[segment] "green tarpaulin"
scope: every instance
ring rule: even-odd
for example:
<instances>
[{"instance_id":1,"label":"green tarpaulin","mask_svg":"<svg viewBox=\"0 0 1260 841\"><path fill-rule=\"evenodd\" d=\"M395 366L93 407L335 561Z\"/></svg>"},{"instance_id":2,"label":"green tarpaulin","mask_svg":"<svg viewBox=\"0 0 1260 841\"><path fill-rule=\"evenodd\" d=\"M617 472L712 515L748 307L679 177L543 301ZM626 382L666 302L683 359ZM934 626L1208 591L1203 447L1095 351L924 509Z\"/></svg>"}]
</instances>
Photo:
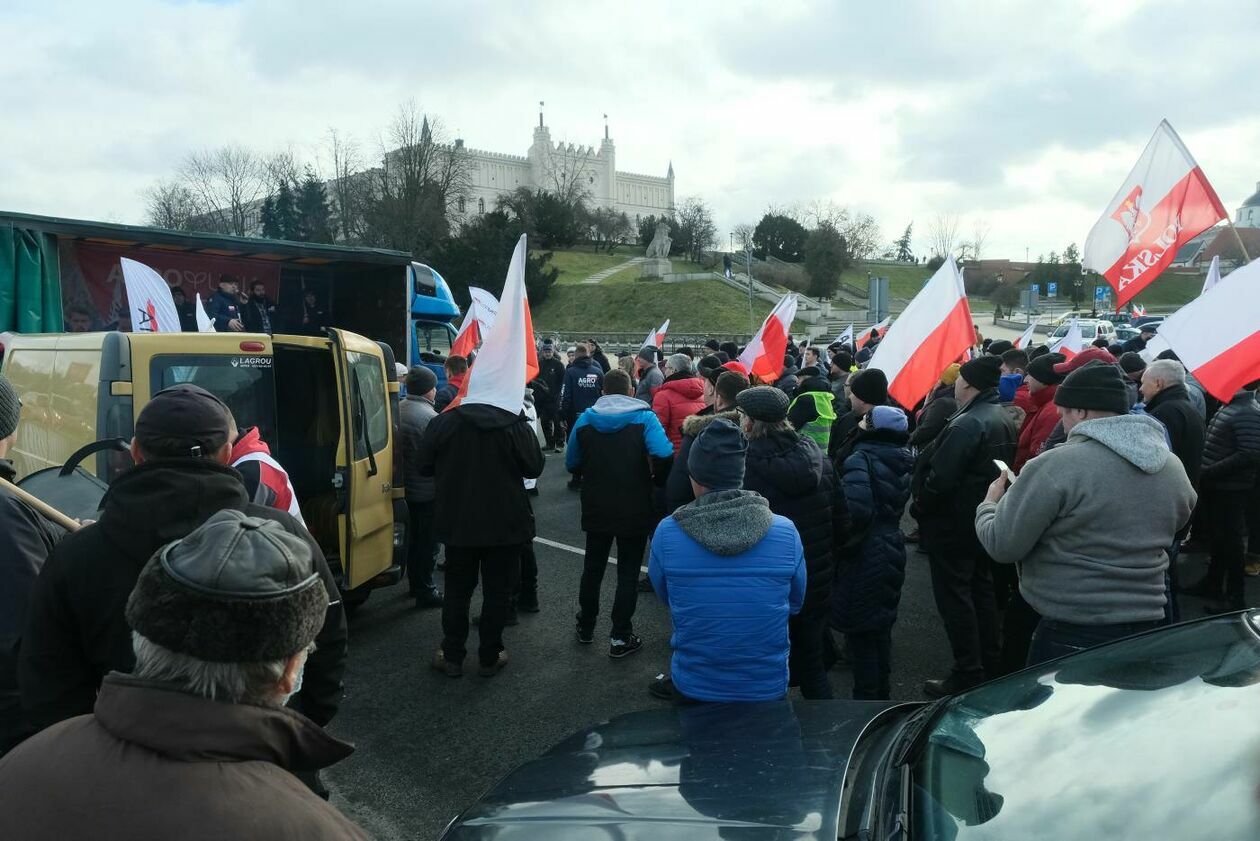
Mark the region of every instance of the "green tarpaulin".
<instances>
[{"instance_id":1,"label":"green tarpaulin","mask_svg":"<svg viewBox=\"0 0 1260 841\"><path fill-rule=\"evenodd\" d=\"M11 331L24 333L59 332L63 329L63 321L57 243L54 235L8 225L0 225L0 331Z\"/></svg>"}]
</instances>

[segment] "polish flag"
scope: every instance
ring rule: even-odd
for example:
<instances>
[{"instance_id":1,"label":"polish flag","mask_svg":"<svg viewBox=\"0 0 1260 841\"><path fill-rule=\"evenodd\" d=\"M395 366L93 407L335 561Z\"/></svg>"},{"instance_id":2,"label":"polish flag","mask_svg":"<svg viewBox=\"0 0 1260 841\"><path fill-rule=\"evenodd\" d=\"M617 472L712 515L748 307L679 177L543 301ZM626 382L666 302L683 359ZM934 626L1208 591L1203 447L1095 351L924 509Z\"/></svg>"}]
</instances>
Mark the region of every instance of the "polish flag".
<instances>
[{"instance_id":1,"label":"polish flag","mask_svg":"<svg viewBox=\"0 0 1260 841\"><path fill-rule=\"evenodd\" d=\"M498 309L498 301L486 290L470 286L471 303L450 350L450 355L467 356L481 344L494 322Z\"/></svg>"},{"instance_id":2,"label":"polish flag","mask_svg":"<svg viewBox=\"0 0 1260 841\"><path fill-rule=\"evenodd\" d=\"M120 259L133 332L181 332L181 327L169 285L153 268L126 257Z\"/></svg>"},{"instance_id":3,"label":"polish flag","mask_svg":"<svg viewBox=\"0 0 1260 841\"><path fill-rule=\"evenodd\" d=\"M1117 292L1117 305L1125 304L1154 280L1171 262L1180 246L1227 216L1220 199L1193 158L1167 120L1161 122L1137 163L1087 238L1082 259L1082 267L1100 272Z\"/></svg>"},{"instance_id":4,"label":"polish flag","mask_svg":"<svg viewBox=\"0 0 1260 841\"><path fill-rule=\"evenodd\" d=\"M539 370L530 309L525 284L526 236L521 235L510 262L502 296L496 304L497 316L486 332L485 338L475 363L470 369L458 394L447 410L462 404L483 404L495 406L515 414L523 411L525 384L537 376Z\"/></svg>"},{"instance_id":5,"label":"polish flag","mask_svg":"<svg viewBox=\"0 0 1260 841\"><path fill-rule=\"evenodd\" d=\"M759 377L763 382L773 382L781 373L786 352L787 340L797 309L797 294L789 292L781 298L738 359L752 375Z\"/></svg>"},{"instance_id":6,"label":"polish flag","mask_svg":"<svg viewBox=\"0 0 1260 841\"><path fill-rule=\"evenodd\" d=\"M876 349L867 367L883 370L889 382L888 393L903 407L912 407L938 383L943 370L958 359L975 341L975 332L962 277L954 260L947 259L890 328Z\"/></svg>"},{"instance_id":7,"label":"polish flag","mask_svg":"<svg viewBox=\"0 0 1260 841\"><path fill-rule=\"evenodd\" d=\"M1212 258L1203 287L1200 294L1205 294L1221 280L1219 255Z\"/></svg>"},{"instance_id":8,"label":"polish flag","mask_svg":"<svg viewBox=\"0 0 1260 841\"><path fill-rule=\"evenodd\" d=\"M1160 327L1157 336L1168 344L1195 378L1217 399L1228 402L1243 385L1260 378L1260 323L1255 316L1260 310L1260 260L1229 273L1209 290L1166 319Z\"/></svg>"},{"instance_id":9,"label":"polish flag","mask_svg":"<svg viewBox=\"0 0 1260 841\"><path fill-rule=\"evenodd\" d=\"M868 339L873 333L882 338L887 331L891 321L891 315L883 320L859 333L856 339L855 347L860 350Z\"/></svg>"},{"instance_id":10,"label":"polish flag","mask_svg":"<svg viewBox=\"0 0 1260 841\"><path fill-rule=\"evenodd\" d=\"M1142 305L1135 305L1131 307L1131 316L1136 318L1137 317L1144 317L1146 314L1146 308Z\"/></svg>"},{"instance_id":11,"label":"polish flag","mask_svg":"<svg viewBox=\"0 0 1260 841\"><path fill-rule=\"evenodd\" d=\"M1069 323L1069 327L1065 335L1050 347L1050 352L1063 354L1066 359L1070 359L1082 351L1084 346L1083 338L1078 319L1074 316Z\"/></svg>"},{"instance_id":12,"label":"polish flag","mask_svg":"<svg viewBox=\"0 0 1260 841\"><path fill-rule=\"evenodd\" d=\"M651 346L657 349L662 349L668 330L670 319L667 319L658 329L649 333L641 346L641 349Z\"/></svg>"},{"instance_id":13,"label":"polish flag","mask_svg":"<svg viewBox=\"0 0 1260 841\"><path fill-rule=\"evenodd\" d=\"M846 344L852 344L854 335L854 324L851 323L846 330L837 336L835 343Z\"/></svg>"},{"instance_id":14,"label":"polish flag","mask_svg":"<svg viewBox=\"0 0 1260 841\"><path fill-rule=\"evenodd\" d=\"M1024 332L1014 343L1014 348L1025 350L1029 347L1034 337L1035 331L1035 325L1030 324Z\"/></svg>"}]
</instances>

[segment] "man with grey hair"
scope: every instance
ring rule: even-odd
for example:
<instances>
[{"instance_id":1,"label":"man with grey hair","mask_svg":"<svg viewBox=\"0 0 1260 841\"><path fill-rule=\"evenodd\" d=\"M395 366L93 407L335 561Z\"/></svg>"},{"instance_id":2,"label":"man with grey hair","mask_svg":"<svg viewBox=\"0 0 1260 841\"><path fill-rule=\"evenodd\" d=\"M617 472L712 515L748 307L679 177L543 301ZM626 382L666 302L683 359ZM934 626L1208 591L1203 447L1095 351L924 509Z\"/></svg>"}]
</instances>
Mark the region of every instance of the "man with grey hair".
<instances>
[{"instance_id":1,"label":"man with grey hair","mask_svg":"<svg viewBox=\"0 0 1260 841\"><path fill-rule=\"evenodd\" d=\"M684 354L676 353L667 358L664 380L651 399L651 405L673 448L676 455L681 445L683 420L704 409L704 380L695 374L691 358Z\"/></svg>"},{"instance_id":2,"label":"man with grey hair","mask_svg":"<svg viewBox=\"0 0 1260 841\"><path fill-rule=\"evenodd\" d=\"M133 675L112 672L104 679L92 713L60 722L21 744L0 762L0 805L13 838L48 839L107 836L132 839L166 839L190 835L207 838L253 838L354 839L368 837L333 807L311 792L292 772L330 766L354 750L284 704L299 689L309 652L324 621L329 596L306 542L276 523L229 509L215 514L190 534L159 549L145 564L125 605L136 663Z\"/></svg>"},{"instance_id":3,"label":"man with grey hair","mask_svg":"<svg viewBox=\"0 0 1260 841\"><path fill-rule=\"evenodd\" d=\"M1207 426L1193 403L1186 381L1186 370L1181 362L1170 359L1157 359L1147 365L1141 376L1139 387L1146 413L1160 421L1165 427L1170 448L1180 461L1193 487L1198 490ZM1188 524L1178 531L1169 551L1168 581L1169 587L1168 618L1173 621L1180 619L1179 608L1174 594L1179 588L1177 560L1181 545L1189 530Z\"/></svg>"}]
</instances>

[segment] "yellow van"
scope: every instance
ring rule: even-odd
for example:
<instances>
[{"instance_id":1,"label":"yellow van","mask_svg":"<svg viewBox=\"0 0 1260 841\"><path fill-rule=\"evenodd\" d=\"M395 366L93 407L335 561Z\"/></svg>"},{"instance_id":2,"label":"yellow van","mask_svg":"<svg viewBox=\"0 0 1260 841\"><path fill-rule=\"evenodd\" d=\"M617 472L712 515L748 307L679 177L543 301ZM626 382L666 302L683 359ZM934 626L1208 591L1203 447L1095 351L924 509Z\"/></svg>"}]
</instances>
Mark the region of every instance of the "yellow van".
<instances>
[{"instance_id":1,"label":"yellow van","mask_svg":"<svg viewBox=\"0 0 1260 841\"><path fill-rule=\"evenodd\" d=\"M6 348L2 368L24 405L15 446L10 450L19 478L46 467L62 465L79 447L106 438L131 439L135 419L152 394L179 383L192 382L219 396L231 409L240 427L255 426L290 476L305 521L339 576L348 606L363 602L372 587L396 583L401 578L406 517L397 434L399 392L391 347L347 331L331 329L325 337L231 333L131 333L115 332L14 335ZM83 465L106 482L131 465L127 453L98 452L95 465Z\"/></svg>"}]
</instances>

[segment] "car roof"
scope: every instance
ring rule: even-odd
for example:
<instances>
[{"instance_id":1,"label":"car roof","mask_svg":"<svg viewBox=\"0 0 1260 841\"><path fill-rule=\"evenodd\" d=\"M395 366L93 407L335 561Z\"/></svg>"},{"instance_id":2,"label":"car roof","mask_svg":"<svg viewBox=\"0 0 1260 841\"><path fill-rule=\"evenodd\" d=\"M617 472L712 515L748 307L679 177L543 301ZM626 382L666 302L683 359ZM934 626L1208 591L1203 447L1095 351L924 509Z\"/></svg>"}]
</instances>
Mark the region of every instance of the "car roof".
<instances>
[{"instance_id":1,"label":"car roof","mask_svg":"<svg viewBox=\"0 0 1260 841\"><path fill-rule=\"evenodd\" d=\"M442 839L554 838L577 827L588 827L599 837L690 839L724 838L735 827L754 832L754 837L836 838L842 787L849 755L861 732L877 714L898 705L885 702L824 701L681 705L626 714L575 733L536 759L519 766L451 824Z\"/></svg>"}]
</instances>

